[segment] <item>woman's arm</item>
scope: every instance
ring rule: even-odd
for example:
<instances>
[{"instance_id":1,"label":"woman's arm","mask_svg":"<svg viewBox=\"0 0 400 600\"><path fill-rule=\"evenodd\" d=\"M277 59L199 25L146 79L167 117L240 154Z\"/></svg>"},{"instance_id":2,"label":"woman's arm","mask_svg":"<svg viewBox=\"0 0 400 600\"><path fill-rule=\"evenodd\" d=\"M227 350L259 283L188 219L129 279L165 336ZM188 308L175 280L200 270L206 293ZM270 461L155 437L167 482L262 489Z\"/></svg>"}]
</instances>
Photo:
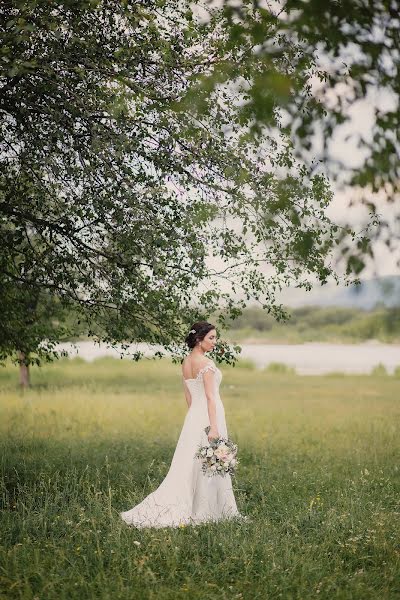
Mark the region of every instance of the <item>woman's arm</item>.
<instances>
[{"instance_id":1,"label":"woman's arm","mask_svg":"<svg viewBox=\"0 0 400 600\"><path fill-rule=\"evenodd\" d=\"M203 373L203 379L205 392L207 400L207 404L210 426L210 430L208 434L208 439L217 438L219 437L219 434L217 426L216 405L215 397L214 392L215 387L214 386L215 372L210 369Z\"/></svg>"}]
</instances>

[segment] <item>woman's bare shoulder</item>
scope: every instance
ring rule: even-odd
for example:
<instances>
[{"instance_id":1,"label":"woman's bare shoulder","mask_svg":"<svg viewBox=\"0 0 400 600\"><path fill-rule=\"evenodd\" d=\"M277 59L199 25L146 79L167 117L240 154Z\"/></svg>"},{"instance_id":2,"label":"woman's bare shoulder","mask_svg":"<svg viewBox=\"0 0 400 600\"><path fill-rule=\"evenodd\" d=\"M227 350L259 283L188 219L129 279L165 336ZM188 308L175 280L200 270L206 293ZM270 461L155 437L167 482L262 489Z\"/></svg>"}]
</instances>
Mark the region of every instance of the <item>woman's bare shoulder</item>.
<instances>
[{"instance_id":1,"label":"woman's bare shoulder","mask_svg":"<svg viewBox=\"0 0 400 600\"><path fill-rule=\"evenodd\" d=\"M215 364L213 360L205 356L196 362L196 367L199 369L203 369L204 367L211 366L209 365L215 366Z\"/></svg>"},{"instance_id":2,"label":"woman's bare shoulder","mask_svg":"<svg viewBox=\"0 0 400 600\"><path fill-rule=\"evenodd\" d=\"M208 367L214 367L215 369L215 364L213 360L208 358L204 358L199 364L198 367L198 372L202 371L200 372L211 370L215 370L213 369L208 369Z\"/></svg>"},{"instance_id":3,"label":"woman's bare shoulder","mask_svg":"<svg viewBox=\"0 0 400 600\"><path fill-rule=\"evenodd\" d=\"M199 373L209 366L216 366L213 360L207 357L203 357L200 359L192 360L189 355L183 359L181 366L184 378L188 379L192 378L196 378Z\"/></svg>"},{"instance_id":4,"label":"woman's bare shoulder","mask_svg":"<svg viewBox=\"0 0 400 600\"><path fill-rule=\"evenodd\" d=\"M203 365L214 364L214 362L211 358L204 356L201 360L201 362Z\"/></svg>"}]
</instances>

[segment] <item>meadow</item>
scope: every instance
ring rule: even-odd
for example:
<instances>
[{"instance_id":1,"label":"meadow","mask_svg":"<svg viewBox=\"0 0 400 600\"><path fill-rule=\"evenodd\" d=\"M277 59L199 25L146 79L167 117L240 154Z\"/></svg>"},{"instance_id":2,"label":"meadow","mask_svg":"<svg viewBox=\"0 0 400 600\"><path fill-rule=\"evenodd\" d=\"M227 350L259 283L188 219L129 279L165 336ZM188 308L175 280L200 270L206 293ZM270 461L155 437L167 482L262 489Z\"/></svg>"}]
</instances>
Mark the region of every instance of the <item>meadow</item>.
<instances>
[{"instance_id":1,"label":"meadow","mask_svg":"<svg viewBox=\"0 0 400 600\"><path fill-rule=\"evenodd\" d=\"M249 522L229 522L191 527L139 530L126 526L117 513L132 507L159 484L167 472L186 411L179 366L164 360L135 363L107 358L88 364L78 359L61 361L32 371L32 388L24 393L17 389L17 369L9 365L0 369L1 518L0 529L0 597L10 599L111 599L203 600L220 599L325 599L378 600L400 598L399 471L400 378L388 375L301 377L284 369L257 371L249 363L224 368L221 388L230 436L239 444L241 465L233 484L240 512L250 516Z\"/></svg>"}]
</instances>

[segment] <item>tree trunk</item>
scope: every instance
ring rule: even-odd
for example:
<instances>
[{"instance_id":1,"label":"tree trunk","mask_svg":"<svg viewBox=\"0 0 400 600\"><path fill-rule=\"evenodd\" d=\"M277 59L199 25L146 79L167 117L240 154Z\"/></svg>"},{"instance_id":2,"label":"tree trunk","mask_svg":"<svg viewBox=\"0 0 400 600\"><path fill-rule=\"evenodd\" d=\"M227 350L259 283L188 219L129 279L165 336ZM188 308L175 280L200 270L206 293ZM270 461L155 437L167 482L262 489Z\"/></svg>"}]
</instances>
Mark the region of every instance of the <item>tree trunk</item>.
<instances>
[{"instance_id":1,"label":"tree trunk","mask_svg":"<svg viewBox=\"0 0 400 600\"><path fill-rule=\"evenodd\" d=\"M30 386L30 380L29 365L26 364L26 355L23 351L19 351L18 354L18 359L20 367L20 384L22 388L26 388Z\"/></svg>"}]
</instances>

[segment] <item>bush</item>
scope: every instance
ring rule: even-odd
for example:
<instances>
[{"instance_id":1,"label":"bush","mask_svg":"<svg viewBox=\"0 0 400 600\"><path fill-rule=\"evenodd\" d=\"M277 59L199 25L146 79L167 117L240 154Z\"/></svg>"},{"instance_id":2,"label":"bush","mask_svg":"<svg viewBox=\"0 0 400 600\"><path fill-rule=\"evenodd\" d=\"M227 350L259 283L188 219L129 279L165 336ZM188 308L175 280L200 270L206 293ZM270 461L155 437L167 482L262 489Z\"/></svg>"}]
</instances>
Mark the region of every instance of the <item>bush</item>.
<instances>
[{"instance_id":1,"label":"bush","mask_svg":"<svg viewBox=\"0 0 400 600\"><path fill-rule=\"evenodd\" d=\"M235 367L237 369L255 370L256 366L254 362L250 359L239 359L236 364Z\"/></svg>"},{"instance_id":2,"label":"bush","mask_svg":"<svg viewBox=\"0 0 400 600\"><path fill-rule=\"evenodd\" d=\"M374 376L387 376L388 374L385 366L381 363L380 363L374 367L371 372L371 375Z\"/></svg>"},{"instance_id":3,"label":"bush","mask_svg":"<svg viewBox=\"0 0 400 600\"><path fill-rule=\"evenodd\" d=\"M295 369L283 363L275 362L271 362L264 368L264 372L275 374L295 375L296 373Z\"/></svg>"}]
</instances>

